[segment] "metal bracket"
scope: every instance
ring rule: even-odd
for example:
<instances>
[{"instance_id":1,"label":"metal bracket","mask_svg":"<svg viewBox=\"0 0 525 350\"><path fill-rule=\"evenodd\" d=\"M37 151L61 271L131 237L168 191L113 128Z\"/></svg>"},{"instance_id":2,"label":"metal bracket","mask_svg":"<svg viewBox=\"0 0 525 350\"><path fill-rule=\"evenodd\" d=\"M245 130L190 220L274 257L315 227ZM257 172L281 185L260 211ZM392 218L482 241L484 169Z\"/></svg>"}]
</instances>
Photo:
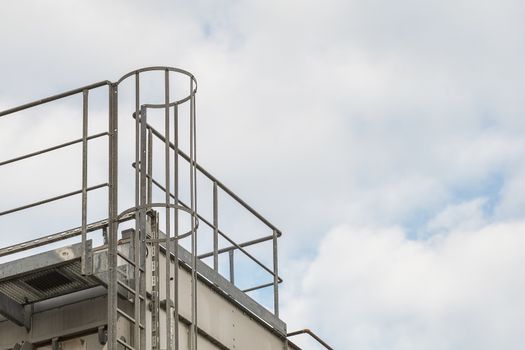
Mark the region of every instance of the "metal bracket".
<instances>
[{"instance_id":1,"label":"metal bracket","mask_svg":"<svg viewBox=\"0 0 525 350\"><path fill-rule=\"evenodd\" d=\"M21 343L23 344L17 343L15 344L13 348L13 350L33 350L34 348L33 344L29 342L25 341Z\"/></svg>"},{"instance_id":2,"label":"metal bracket","mask_svg":"<svg viewBox=\"0 0 525 350\"><path fill-rule=\"evenodd\" d=\"M29 304L24 306L24 325L28 333L30 331L32 323L32 319L34 307L34 304Z\"/></svg>"},{"instance_id":3,"label":"metal bracket","mask_svg":"<svg viewBox=\"0 0 525 350\"><path fill-rule=\"evenodd\" d=\"M161 300L160 299L159 305L161 309L166 310L166 308L167 300L165 299ZM175 303L171 300L169 300L169 307L172 308L173 308L174 304Z\"/></svg>"},{"instance_id":4,"label":"metal bracket","mask_svg":"<svg viewBox=\"0 0 525 350\"><path fill-rule=\"evenodd\" d=\"M103 240L103 244L106 245L108 244L108 231L107 227L103 227L102 232Z\"/></svg>"},{"instance_id":5,"label":"metal bracket","mask_svg":"<svg viewBox=\"0 0 525 350\"><path fill-rule=\"evenodd\" d=\"M106 327L105 326L102 326L98 327L98 340L101 346L106 344L108 339Z\"/></svg>"},{"instance_id":6,"label":"metal bracket","mask_svg":"<svg viewBox=\"0 0 525 350\"><path fill-rule=\"evenodd\" d=\"M52 339L52 350L60 350L61 348L61 344L59 342L59 338L56 337Z\"/></svg>"}]
</instances>

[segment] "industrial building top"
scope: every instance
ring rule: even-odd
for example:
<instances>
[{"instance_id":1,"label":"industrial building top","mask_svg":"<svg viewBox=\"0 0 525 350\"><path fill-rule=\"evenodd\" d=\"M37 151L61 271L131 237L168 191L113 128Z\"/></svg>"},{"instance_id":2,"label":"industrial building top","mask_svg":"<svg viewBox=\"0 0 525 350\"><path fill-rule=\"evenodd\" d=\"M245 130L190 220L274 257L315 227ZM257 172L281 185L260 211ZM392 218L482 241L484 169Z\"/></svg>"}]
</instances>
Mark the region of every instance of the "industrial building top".
<instances>
[{"instance_id":1,"label":"industrial building top","mask_svg":"<svg viewBox=\"0 0 525 350\"><path fill-rule=\"evenodd\" d=\"M268 341L263 349L298 348L286 338L309 330L287 334L286 325L279 317L279 295L278 240L282 232L197 162L196 102L197 82L192 73L172 67L149 67L130 72L115 82L103 81L0 112L0 122L12 122L15 128L24 123L33 126L9 144L10 157L0 163L2 206L0 210L0 232L18 232L3 239L0 249L0 313L9 323L27 331L25 335L0 323L0 334L9 332L15 341L9 346L10 337L0 337L0 350L21 347L58 346L58 340L96 331L99 344L109 349L187 349L208 348L239 348L240 335L223 336L207 318L221 317L225 310L240 310L267 332ZM87 300L97 301L105 316L96 322L85 319L73 330L66 327L52 331L36 316L59 308L64 314L66 305L76 305ZM213 298L210 289L230 305L217 314L208 315ZM41 139L45 145L32 149ZM258 349L255 339L249 348ZM331 348L312 334L325 348Z\"/></svg>"}]
</instances>

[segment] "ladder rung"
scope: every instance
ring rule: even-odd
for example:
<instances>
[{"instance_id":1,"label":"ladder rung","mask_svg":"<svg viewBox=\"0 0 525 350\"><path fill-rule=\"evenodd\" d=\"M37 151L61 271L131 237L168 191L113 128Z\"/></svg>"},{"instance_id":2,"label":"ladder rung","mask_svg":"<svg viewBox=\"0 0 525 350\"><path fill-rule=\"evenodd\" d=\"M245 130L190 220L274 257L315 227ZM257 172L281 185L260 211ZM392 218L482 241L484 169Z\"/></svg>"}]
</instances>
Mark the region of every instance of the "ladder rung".
<instances>
[{"instance_id":1,"label":"ladder rung","mask_svg":"<svg viewBox=\"0 0 525 350\"><path fill-rule=\"evenodd\" d=\"M123 254L119 252L117 252L117 255L124 260L129 264L133 266L134 267L136 267L136 265L133 261ZM141 267L139 267L139 271L143 273L144 273L144 269Z\"/></svg>"},{"instance_id":2,"label":"ladder rung","mask_svg":"<svg viewBox=\"0 0 525 350\"><path fill-rule=\"evenodd\" d=\"M117 338L117 342L122 345L126 348L131 350L135 350L134 347L133 347L127 343Z\"/></svg>"},{"instance_id":3,"label":"ladder rung","mask_svg":"<svg viewBox=\"0 0 525 350\"><path fill-rule=\"evenodd\" d=\"M135 261L133 261L123 254L121 252L117 251L117 255L120 257L124 260L131 265L135 267L136 266L134 262Z\"/></svg>"},{"instance_id":4,"label":"ladder rung","mask_svg":"<svg viewBox=\"0 0 525 350\"><path fill-rule=\"evenodd\" d=\"M129 286L123 282L119 280L117 280L117 283L125 289L131 293L134 294L137 292ZM144 297L141 295L139 295L139 298L142 300L144 300Z\"/></svg>"},{"instance_id":5,"label":"ladder rung","mask_svg":"<svg viewBox=\"0 0 525 350\"><path fill-rule=\"evenodd\" d=\"M137 323L135 321L135 318L131 316L122 310L118 308L117 307L117 312L123 316L131 322L133 323ZM145 327L141 324L139 324L140 329Z\"/></svg>"}]
</instances>

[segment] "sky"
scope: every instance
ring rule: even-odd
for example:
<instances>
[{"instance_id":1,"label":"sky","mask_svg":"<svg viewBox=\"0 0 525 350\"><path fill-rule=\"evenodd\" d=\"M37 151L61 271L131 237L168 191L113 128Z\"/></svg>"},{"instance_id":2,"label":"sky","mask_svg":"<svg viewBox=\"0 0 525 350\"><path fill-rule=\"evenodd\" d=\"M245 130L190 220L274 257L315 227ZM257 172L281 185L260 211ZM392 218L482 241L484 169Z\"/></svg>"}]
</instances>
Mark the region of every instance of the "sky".
<instances>
[{"instance_id":1,"label":"sky","mask_svg":"<svg viewBox=\"0 0 525 350\"><path fill-rule=\"evenodd\" d=\"M337 349L523 349L525 286L520 271L525 262L522 246L525 242L525 138L524 98L525 4L520 0L477 1L468 0L272 1L75 1L22 1L1 3L0 110L100 80L114 81L127 72L145 66L162 65L180 67L193 73L198 81L198 161L283 231L280 247L280 269L285 281L281 289L282 315L289 329L312 328ZM54 142L75 125L68 119L72 106L53 108L54 122L46 123L41 115L29 126L0 124L1 159L35 147L41 140L30 135L43 132ZM33 185L34 176L12 170L0 187L11 197L31 198L31 191L19 192L6 183L8 176L20 176ZM56 167L67 169L68 157L53 157ZM308 350L317 348L298 339Z\"/></svg>"}]
</instances>

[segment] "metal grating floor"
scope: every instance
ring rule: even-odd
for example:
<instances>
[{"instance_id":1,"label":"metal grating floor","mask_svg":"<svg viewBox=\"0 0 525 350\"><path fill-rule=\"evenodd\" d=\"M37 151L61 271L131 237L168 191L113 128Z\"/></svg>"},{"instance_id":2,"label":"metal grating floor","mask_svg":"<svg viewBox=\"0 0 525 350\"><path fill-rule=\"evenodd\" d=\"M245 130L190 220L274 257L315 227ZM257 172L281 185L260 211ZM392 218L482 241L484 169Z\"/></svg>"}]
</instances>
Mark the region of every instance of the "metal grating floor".
<instances>
[{"instance_id":1,"label":"metal grating floor","mask_svg":"<svg viewBox=\"0 0 525 350\"><path fill-rule=\"evenodd\" d=\"M93 275L84 277L81 273L81 263L80 259L81 249L80 245L74 245L20 259L0 265L0 293L23 305L89 288L103 284L101 280Z\"/></svg>"},{"instance_id":2,"label":"metal grating floor","mask_svg":"<svg viewBox=\"0 0 525 350\"><path fill-rule=\"evenodd\" d=\"M80 290L96 286L102 284L98 278L91 276L82 276L80 261L74 261L69 263L29 274L25 276L0 282L0 292L21 304L26 304L74 292Z\"/></svg>"}]
</instances>

